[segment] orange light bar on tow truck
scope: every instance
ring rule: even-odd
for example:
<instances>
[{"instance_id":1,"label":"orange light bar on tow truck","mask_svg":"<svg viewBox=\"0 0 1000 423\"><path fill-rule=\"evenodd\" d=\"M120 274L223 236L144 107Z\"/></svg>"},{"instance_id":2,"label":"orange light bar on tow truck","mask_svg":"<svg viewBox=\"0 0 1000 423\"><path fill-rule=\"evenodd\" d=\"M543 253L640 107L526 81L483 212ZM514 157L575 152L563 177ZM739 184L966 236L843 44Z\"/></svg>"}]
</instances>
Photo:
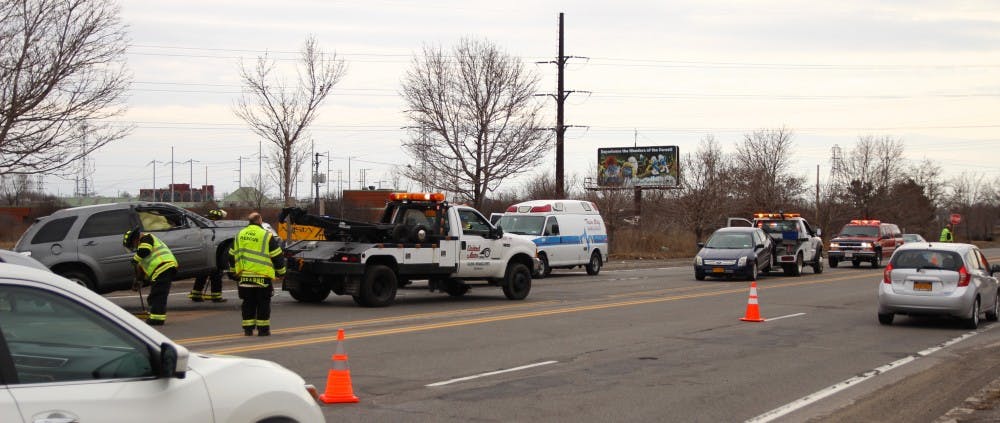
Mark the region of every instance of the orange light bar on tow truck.
<instances>
[{"instance_id":1,"label":"orange light bar on tow truck","mask_svg":"<svg viewBox=\"0 0 1000 423\"><path fill-rule=\"evenodd\" d=\"M881 220L852 220L851 219L850 224L854 225L873 226L879 226L881 222L879 221Z\"/></svg>"},{"instance_id":2,"label":"orange light bar on tow truck","mask_svg":"<svg viewBox=\"0 0 1000 423\"><path fill-rule=\"evenodd\" d=\"M389 195L390 201L399 201L403 200L418 201L430 201L441 202L445 200L445 195L442 193L393 193Z\"/></svg>"},{"instance_id":3,"label":"orange light bar on tow truck","mask_svg":"<svg viewBox=\"0 0 1000 423\"><path fill-rule=\"evenodd\" d=\"M754 213L754 219L775 219L792 218L796 218L801 217L799 213Z\"/></svg>"}]
</instances>

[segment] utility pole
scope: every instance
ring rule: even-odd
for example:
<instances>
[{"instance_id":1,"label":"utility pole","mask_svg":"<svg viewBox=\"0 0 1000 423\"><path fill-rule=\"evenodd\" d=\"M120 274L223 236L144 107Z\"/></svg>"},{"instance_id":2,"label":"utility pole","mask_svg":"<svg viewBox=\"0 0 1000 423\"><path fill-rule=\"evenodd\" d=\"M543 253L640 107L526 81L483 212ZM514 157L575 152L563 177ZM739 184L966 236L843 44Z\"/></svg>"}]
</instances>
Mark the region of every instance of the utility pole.
<instances>
[{"instance_id":1,"label":"utility pole","mask_svg":"<svg viewBox=\"0 0 1000 423\"><path fill-rule=\"evenodd\" d=\"M251 158L252 157L239 156L238 159L238 189L243 187L242 186L242 160Z\"/></svg>"},{"instance_id":2,"label":"utility pole","mask_svg":"<svg viewBox=\"0 0 1000 423\"><path fill-rule=\"evenodd\" d=\"M314 153L313 175L313 179L315 187L314 203L314 207L318 210L320 215L324 214L322 208L323 203L320 199L319 191L320 187L320 183L325 183L326 181L324 175L319 173L320 157L326 154L324 153Z\"/></svg>"},{"instance_id":3,"label":"utility pole","mask_svg":"<svg viewBox=\"0 0 1000 423\"><path fill-rule=\"evenodd\" d=\"M564 15L561 11L559 14L559 32L557 66L557 111L556 134L556 194L557 198L565 198L564 179L564 102L565 98L564 89L564 67L566 60L564 53Z\"/></svg>"},{"instance_id":4,"label":"utility pole","mask_svg":"<svg viewBox=\"0 0 1000 423\"><path fill-rule=\"evenodd\" d=\"M150 201L160 201L157 197L157 193L156 176L156 167L157 163L163 163L162 161L154 160L150 161L152 162L147 163L147 166L151 164L153 165L153 197Z\"/></svg>"},{"instance_id":5,"label":"utility pole","mask_svg":"<svg viewBox=\"0 0 1000 423\"><path fill-rule=\"evenodd\" d=\"M188 159L190 160L180 163L189 163L189 202L193 202L194 185L193 180L193 163L198 161L194 159ZM183 202L183 197L182 200Z\"/></svg>"}]
</instances>

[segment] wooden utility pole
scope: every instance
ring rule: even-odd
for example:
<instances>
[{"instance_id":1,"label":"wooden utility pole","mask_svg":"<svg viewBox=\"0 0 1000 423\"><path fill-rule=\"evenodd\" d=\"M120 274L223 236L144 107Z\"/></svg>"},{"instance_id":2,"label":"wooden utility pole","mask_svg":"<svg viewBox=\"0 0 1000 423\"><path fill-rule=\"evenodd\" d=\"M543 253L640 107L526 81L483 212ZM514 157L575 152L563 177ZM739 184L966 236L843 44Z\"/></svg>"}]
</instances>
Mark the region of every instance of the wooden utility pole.
<instances>
[{"instance_id":1,"label":"wooden utility pole","mask_svg":"<svg viewBox=\"0 0 1000 423\"><path fill-rule=\"evenodd\" d=\"M564 26L563 22L564 14L559 12L559 36L558 43L557 72L557 96L556 94L557 106L556 139L556 196L561 199L565 197L564 180L564 135L565 131L564 122L564 103L566 96L564 92L564 67L567 58L564 55Z\"/></svg>"}]
</instances>

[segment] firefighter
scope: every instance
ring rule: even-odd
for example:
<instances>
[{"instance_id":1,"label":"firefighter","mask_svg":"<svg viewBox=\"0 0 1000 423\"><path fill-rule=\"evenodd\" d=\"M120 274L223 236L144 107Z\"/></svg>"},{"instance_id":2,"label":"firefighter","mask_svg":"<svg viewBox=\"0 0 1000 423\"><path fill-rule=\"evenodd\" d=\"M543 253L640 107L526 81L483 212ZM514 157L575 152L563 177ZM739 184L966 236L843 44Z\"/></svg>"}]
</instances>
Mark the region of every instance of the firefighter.
<instances>
[{"instance_id":1,"label":"firefighter","mask_svg":"<svg viewBox=\"0 0 1000 423\"><path fill-rule=\"evenodd\" d=\"M241 230L234 241L230 251L231 274L238 282L238 293L242 301L242 327L246 336L252 336L255 327L259 336L270 336L270 303L274 288L272 283L275 278L284 275L286 270L284 257L278 241L272 234L263 227L263 221L260 213L254 212L248 216L248 226Z\"/></svg>"},{"instance_id":2,"label":"firefighter","mask_svg":"<svg viewBox=\"0 0 1000 423\"><path fill-rule=\"evenodd\" d=\"M204 274L198 275L195 280L192 290L188 295L189 299L194 302L201 302L207 299L213 302L218 303L226 302L228 300L222 297L222 272L218 265L222 264L217 262L217 266L208 275ZM213 209L208 211L206 218L214 221L223 219L227 216L227 212L222 209ZM210 293L205 295L204 291L207 280L210 280Z\"/></svg>"},{"instance_id":3,"label":"firefighter","mask_svg":"<svg viewBox=\"0 0 1000 423\"><path fill-rule=\"evenodd\" d=\"M952 224L948 222L942 230L939 239L940 242L953 242Z\"/></svg>"},{"instance_id":4,"label":"firefighter","mask_svg":"<svg viewBox=\"0 0 1000 423\"><path fill-rule=\"evenodd\" d=\"M178 265L176 259L166 244L150 233L142 233L138 226L126 232L123 237L123 245L130 251L135 251L132 262L135 266L136 277L139 283L148 283L152 285L147 299L150 309L146 323L156 326L164 325L166 320L166 305L172 281L177 272Z\"/></svg>"}]
</instances>

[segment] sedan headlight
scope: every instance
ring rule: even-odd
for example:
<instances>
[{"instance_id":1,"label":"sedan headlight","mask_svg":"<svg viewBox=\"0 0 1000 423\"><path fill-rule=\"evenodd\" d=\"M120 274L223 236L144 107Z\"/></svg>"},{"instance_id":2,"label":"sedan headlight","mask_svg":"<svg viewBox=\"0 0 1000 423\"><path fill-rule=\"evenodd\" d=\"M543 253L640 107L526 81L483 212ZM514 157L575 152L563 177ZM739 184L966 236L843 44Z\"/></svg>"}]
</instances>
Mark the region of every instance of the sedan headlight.
<instances>
[{"instance_id":1,"label":"sedan headlight","mask_svg":"<svg viewBox=\"0 0 1000 423\"><path fill-rule=\"evenodd\" d=\"M695 265L701 266L702 264L703 266L703 260L701 256L697 256L696 254L695 261Z\"/></svg>"},{"instance_id":2,"label":"sedan headlight","mask_svg":"<svg viewBox=\"0 0 1000 423\"><path fill-rule=\"evenodd\" d=\"M740 257L737 262L737 266L742 267L746 265L747 261L747 257L745 256L741 257Z\"/></svg>"}]
</instances>

